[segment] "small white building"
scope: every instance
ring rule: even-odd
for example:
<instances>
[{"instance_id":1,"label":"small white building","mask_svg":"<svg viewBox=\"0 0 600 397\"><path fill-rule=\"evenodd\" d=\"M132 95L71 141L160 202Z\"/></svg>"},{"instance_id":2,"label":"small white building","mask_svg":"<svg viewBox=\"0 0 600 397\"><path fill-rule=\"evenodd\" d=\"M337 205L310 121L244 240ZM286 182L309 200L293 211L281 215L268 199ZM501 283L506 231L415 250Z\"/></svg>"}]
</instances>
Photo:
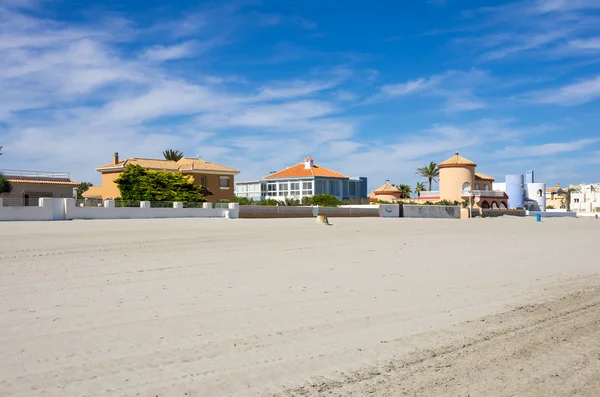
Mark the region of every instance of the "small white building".
<instances>
[{"instance_id":1,"label":"small white building","mask_svg":"<svg viewBox=\"0 0 600 397\"><path fill-rule=\"evenodd\" d=\"M571 198L570 205L571 211L582 212L600 212L600 183L594 184L584 184L576 186L570 186L576 189L576 192L571 193Z\"/></svg>"}]
</instances>

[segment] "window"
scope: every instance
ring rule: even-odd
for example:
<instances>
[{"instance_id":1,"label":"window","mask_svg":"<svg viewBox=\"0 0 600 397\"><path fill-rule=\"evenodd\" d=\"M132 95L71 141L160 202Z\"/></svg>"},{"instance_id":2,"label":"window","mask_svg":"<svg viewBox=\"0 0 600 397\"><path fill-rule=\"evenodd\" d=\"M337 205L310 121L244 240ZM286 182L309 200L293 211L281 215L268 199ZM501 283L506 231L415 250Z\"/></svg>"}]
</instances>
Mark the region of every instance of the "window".
<instances>
[{"instance_id":1,"label":"window","mask_svg":"<svg viewBox=\"0 0 600 397\"><path fill-rule=\"evenodd\" d=\"M574 201L575 203L579 203L579 198L575 198Z\"/></svg>"},{"instance_id":2,"label":"window","mask_svg":"<svg viewBox=\"0 0 600 397\"><path fill-rule=\"evenodd\" d=\"M288 182L279 182L278 187L278 196L287 196L289 193L289 186Z\"/></svg>"},{"instance_id":3,"label":"window","mask_svg":"<svg viewBox=\"0 0 600 397\"><path fill-rule=\"evenodd\" d=\"M540 188L537 192L537 196L540 197L542 197L542 191Z\"/></svg>"},{"instance_id":4,"label":"window","mask_svg":"<svg viewBox=\"0 0 600 397\"><path fill-rule=\"evenodd\" d=\"M353 197L357 196L357 182L352 182L352 180L349 184L349 196Z\"/></svg>"},{"instance_id":5,"label":"window","mask_svg":"<svg viewBox=\"0 0 600 397\"><path fill-rule=\"evenodd\" d=\"M475 185L475 190L480 190L480 186L477 182Z\"/></svg>"},{"instance_id":6,"label":"window","mask_svg":"<svg viewBox=\"0 0 600 397\"><path fill-rule=\"evenodd\" d=\"M270 196L272 196L276 195L277 188L277 184L273 182L269 182L267 185L267 191Z\"/></svg>"},{"instance_id":7,"label":"window","mask_svg":"<svg viewBox=\"0 0 600 397\"><path fill-rule=\"evenodd\" d=\"M488 184L485 184L484 186L484 190L487 191L489 191L490 188Z\"/></svg>"},{"instance_id":8,"label":"window","mask_svg":"<svg viewBox=\"0 0 600 397\"><path fill-rule=\"evenodd\" d=\"M468 182L464 182L466 183L463 183L462 187L462 191L465 192L469 192L471 189L470 183Z\"/></svg>"},{"instance_id":9,"label":"window","mask_svg":"<svg viewBox=\"0 0 600 397\"><path fill-rule=\"evenodd\" d=\"M302 184L302 195L305 196L309 196L313 195L313 193L312 189L313 185L312 181L303 181Z\"/></svg>"},{"instance_id":10,"label":"window","mask_svg":"<svg viewBox=\"0 0 600 397\"><path fill-rule=\"evenodd\" d=\"M300 182L291 182L290 185L290 195L293 196L300 196Z\"/></svg>"},{"instance_id":11,"label":"window","mask_svg":"<svg viewBox=\"0 0 600 397\"><path fill-rule=\"evenodd\" d=\"M200 179L200 184L205 187L206 187L206 178L205 176L201 176Z\"/></svg>"},{"instance_id":12,"label":"window","mask_svg":"<svg viewBox=\"0 0 600 397\"><path fill-rule=\"evenodd\" d=\"M230 187L230 178L227 176L221 176L220 179L220 188L223 189L229 189Z\"/></svg>"},{"instance_id":13,"label":"window","mask_svg":"<svg viewBox=\"0 0 600 397\"><path fill-rule=\"evenodd\" d=\"M329 194L335 196L340 196L340 194L339 181L335 180L330 180L329 183Z\"/></svg>"},{"instance_id":14,"label":"window","mask_svg":"<svg viewBox=\"0 0 600 397\"><path fill-rule=\"evenodd\" d=\"M326 181L324 180L315 180L315 186L314 193L317 194L323 194L327 193L326 190Z\"/></svg>"}]
</instances>

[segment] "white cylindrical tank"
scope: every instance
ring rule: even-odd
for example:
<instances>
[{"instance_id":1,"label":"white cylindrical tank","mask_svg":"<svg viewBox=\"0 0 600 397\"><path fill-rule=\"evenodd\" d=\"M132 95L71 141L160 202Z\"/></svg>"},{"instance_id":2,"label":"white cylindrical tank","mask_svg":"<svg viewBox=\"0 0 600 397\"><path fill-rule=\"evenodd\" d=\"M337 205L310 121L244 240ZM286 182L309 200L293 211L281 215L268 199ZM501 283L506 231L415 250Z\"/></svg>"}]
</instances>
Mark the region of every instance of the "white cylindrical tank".
<instances>
[{"instance_id":1,"label":"white cylindrical tank","mask_svg":"<svg viewBox=\"0 0 600 397\"><path fill-rule=\"evenodd\" d=\"M528 183L526 185L527 199L533 201L537 202L540 211L545 212L546 210L546 183Z\"/></svg>"}]
</instances>

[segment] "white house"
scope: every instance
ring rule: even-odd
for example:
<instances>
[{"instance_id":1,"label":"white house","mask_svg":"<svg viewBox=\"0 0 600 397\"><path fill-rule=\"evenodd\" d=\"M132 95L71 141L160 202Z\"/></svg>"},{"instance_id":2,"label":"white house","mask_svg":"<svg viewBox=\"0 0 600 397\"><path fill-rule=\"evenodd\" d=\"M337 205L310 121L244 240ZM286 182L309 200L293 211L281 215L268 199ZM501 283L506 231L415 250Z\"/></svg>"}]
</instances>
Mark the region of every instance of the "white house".
<instances>
[{"instance_id":1,"label":"white house","mask_svg":"<svg viewBox=\"0 0 600 397\"><path fill-rule=\"evenodd\" d=\"M577 186L570 186L578 191L571 193L571 198L570 207L572 211L581 212L600 212L600 182L595 184L584 184Z\"/></svg>"},{"instance_id":2,"label":"white house","mask_svg":"<svg viewBox=\"0 0 600 397\"><path fill-rule=\"evenodd\" d=\"M235 194L239 197L247 197L254 200L269 199L283 200L287 198L301 199L319 194L330 194L341 200L348 200L352 198L367 198L367 177L361 177L351 178L340 173L328 169L315 164L313 158L307 157L304 162L286 168L280 171L272 173L259 181L237 182L235 188Z\"/></svg>"}]
</instances>

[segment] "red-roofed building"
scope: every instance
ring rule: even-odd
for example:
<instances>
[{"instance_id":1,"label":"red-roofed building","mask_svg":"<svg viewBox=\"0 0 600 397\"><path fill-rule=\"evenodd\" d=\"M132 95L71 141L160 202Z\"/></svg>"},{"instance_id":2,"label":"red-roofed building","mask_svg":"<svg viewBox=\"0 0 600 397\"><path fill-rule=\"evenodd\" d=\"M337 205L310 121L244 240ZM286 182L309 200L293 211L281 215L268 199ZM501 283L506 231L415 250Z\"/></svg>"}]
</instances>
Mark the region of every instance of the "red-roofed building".
<instances>
[{"instance_id":1,"label":"red-roofed building","mask_svg":"<svg viewBox=\"0 0 600 397\"><path fill-rule=\"evenodd\" d=\"M9 180L12 185L12 191L0 195L1 202L0 205L7 206L39 206L39 198L70 198L74 197L74 189L77 187L78 183L71 180L69 173L14 170L4 169L0 171Z\"/></svg>"},{"instance_id":2,"label":"red-roofed building","mask_svg":"<svg viewBox=\"0 0 600 397\"><path fill-rule=\"evenodd\" d=\"M352 178L340 173L318 165L314 161L311 157L307 157L304 162L286 168L268 175L259 181L245 182L236 183L236 196L251 198L255 200L266 199L275 199L282 200L288 198L300 199L318 194L330 194L341 200L347 200L351 198L366 198L367 192L367 178L363 177Z\"/></svg>"}]
</instances>

